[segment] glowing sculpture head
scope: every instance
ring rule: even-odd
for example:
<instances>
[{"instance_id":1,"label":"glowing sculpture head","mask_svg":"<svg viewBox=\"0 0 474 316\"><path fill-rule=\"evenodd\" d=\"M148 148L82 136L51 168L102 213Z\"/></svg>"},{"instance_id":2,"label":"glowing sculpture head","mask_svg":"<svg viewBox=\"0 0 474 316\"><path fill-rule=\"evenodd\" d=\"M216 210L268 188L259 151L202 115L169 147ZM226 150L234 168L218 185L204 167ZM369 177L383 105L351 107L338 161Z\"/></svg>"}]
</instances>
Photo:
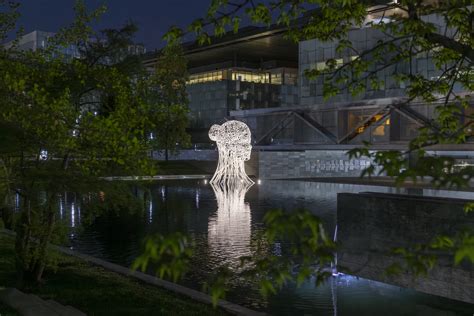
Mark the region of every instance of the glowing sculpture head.
<instances>
[{"instance_id":1,"label":"glowing sculpture head","mask_svg":"<svg viewBox=\"0 0 474 316\"><path fill-rule=\"evenodd\" d=\"M221 125L214 124L209 131L209 138L217 143L219 154L219 159L217 169L211 181L215 183L231 179L234 180L240 180L247 183L254 183L248 177L245 172L244 165L244 161L248 161L250 158L252 146L251 145L251 134L250 130L246 124L242 122L233 120L234 121L228 121Z\"/></svg>"},{"instance_id":2,"label":"glowing sculpture head","mask_svg":"<svg viewBox=\"0 0 474 316\"><path fill-rule=\"evenodd\" d=\"M228 121L221 125L216 124L211 127L209 134L210 139L216 142L220 153L223 149L230 156L236 159L246 161L250 159L251 149L252 149L251 142L251 134L249 128L245 123L238 121Z\"/></svg>"}]
</instances>

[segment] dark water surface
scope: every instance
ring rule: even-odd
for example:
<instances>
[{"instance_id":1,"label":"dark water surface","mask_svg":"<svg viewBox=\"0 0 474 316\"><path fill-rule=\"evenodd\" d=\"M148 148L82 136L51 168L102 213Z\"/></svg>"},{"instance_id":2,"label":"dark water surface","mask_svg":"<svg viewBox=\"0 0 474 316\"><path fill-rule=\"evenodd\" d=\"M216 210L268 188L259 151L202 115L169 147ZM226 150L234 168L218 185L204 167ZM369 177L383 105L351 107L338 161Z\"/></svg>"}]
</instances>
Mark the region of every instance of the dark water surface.
<instances>
[{"instance_id":1,"label":"dark water surface","mask_svg":"<svg viewBox=\"0 0 474 316\"><path fill-rule=\"evenodd\" d=\"M361 192L410 193L395 188L295 181L268 181L252 186L248 192L244 191L229 195L222 192L215 192L204 180L158 181L152 187L152 199L145 203L145 211L139 214L119 215L105 215L95 219L91 224L81 225L80 198L70 194L65 198L61 216L73 227L70 240L73 249L128 267L140 252L141 241L149 232L165 234L178 231L188 234L195 240L197 247L191 271L182 283L200 290L201 285L214 270L223 264L238 266L239 257L250 254L252 241L263 228L263 217L268 210L279 208L289 211L299 208L306 208L322 219L328 232L334 235L337 223L337 192ZM227 300L265 311L273 315L474 315L474 305L451 300L349 275L340 274L333 277L323 285L316 287L311 279L299 288L289 285L276 295L263 300L253 285L245 283L237 275L233 280ZM416 194L457 197L474 199L474 195L470 193L449 192L426 190L415 190ZM280 245L273 245L276 252Z\"/></svg>"}]
</instances>

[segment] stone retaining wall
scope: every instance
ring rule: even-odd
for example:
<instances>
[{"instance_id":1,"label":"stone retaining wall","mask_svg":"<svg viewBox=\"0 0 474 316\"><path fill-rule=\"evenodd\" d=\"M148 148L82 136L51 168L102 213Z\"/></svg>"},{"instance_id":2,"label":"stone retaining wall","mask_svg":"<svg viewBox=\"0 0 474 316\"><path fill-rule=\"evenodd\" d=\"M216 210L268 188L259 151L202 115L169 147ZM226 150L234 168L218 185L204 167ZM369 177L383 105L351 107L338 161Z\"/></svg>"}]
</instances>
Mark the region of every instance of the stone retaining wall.
<instances>
[{"instance_id":1,"label":"stone retaining wall","mask_svg":"<svg viewBox=\"0 0 474 316\"><path fill-rule=\"evenodd\" d=\"M466 214L463 209L467 200L404 195L376 193L363 193L359 194L341 193L338 196L337 209L338 241L341 246L338 256L338 265L349 270L350 274L403 287L411 288L426 293L470 303L474 303L474 264L465 261L455 267L453 257L444 255L438 257L438 262L428 276L416 276L405 272L395 276L389 276L385 273L387 267L400 260L391 253L392 249L398 247L404 248L418 244L427 244L439 235L453 236L465 228L474 229L474 212Z\"/></svg>"},{"instance_id":2,"label":"stone retaining wall","mask_svg":"<svg viewBox=\"0 0 474 316\"><path fill-rule=\"evenodd\" d=\"M260 152L259 161L259 167L260 177L264 179L304 178L313 177L358 177L365 168L370 164L370 160L366 159L349 159L346 150L308 150L304 151L264 151Z\"/></svg>"}]
</instances>

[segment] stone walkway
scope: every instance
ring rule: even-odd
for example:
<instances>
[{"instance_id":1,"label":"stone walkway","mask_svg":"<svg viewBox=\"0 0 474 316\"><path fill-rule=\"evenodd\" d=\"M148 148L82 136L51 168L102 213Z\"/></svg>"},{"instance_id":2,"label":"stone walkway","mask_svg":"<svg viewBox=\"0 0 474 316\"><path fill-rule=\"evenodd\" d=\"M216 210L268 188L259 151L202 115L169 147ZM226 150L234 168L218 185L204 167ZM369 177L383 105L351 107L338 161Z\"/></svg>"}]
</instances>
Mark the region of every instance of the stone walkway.
<instances>
[{"instance_id":1,"label":"stone walkway","mask_svg":"<svg viewBox=\"0 0 474 316\"><path fill-rule=\"evenodd\" d=\"M70 306L65 306L53 300L44 300L32 294L26 294L14 288L9 288L0 290L0 301L14 309L22 316L86 316L86 314Z\"/></svg>"}]
</instances>

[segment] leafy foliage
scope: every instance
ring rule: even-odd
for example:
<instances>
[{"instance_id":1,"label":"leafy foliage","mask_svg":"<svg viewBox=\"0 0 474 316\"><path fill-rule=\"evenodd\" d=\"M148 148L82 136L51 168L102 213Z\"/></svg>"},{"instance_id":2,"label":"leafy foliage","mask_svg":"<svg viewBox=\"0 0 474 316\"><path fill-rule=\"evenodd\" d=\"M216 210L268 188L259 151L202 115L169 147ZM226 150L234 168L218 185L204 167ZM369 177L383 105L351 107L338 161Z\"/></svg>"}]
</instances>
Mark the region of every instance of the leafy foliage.
<instances>
[{"instance_id":1,"label":"leafy foliage","mask_svg":"<svg viewBox=\"0 0 474 316\"><path fill-rule=\"evenodd\" d=\"M15 41L9 49L0 48L0 132L0 196L1 208L12 209L12 194L18 194L23 202L20 212L12 226L17 233L16 251L18 255L19 281L40 281L43 271L49 263L48 244L63 236L64 230L58 218L58 195L63 192L88 193L97 196L94 192L107 192L106 202L114 195L110 192L119 187L99 180L103 176L113 174L116 169L122 174L135 175L153 175L156 171L153 163L147 155L152 146L146 132L164 125L170 129L168 110L155 105L151 97L156 89L156 83L144 69L139 58L127 53L137 27L131 23L117 30L109 29L99 32L93 30L91 23L97 20L106 9L102 6L89 13L83 1L76 1L75 9L76 17L72 24L64 28L47 42L44 48L33 51L18 51ZM0 1L0 34L3 39L15 26L18 4ZM117 200L131 206L133 199L128 194ZM187 138L184 129L180 129L177 137ZM101 208L86 203L91 212ZM176 73L175 78L182 83L181 73ZM162 103L172 94L162 94ZM94 202L105 205L103 199L97 198Z\"/></svg>"},{"instance_id":2,"label":"leafy foliage","mask_svg":"<svg viewBox=\"0 0 474 316\"><path fill-rule=\"evenodd\" d=\"M164 48L155 66L155 71L150 79L156 88L151 94L150 99L154 106L152 111L154 122L160 122L152 127L155 137L154 144L159 148L165 150L165 157L168 161L168 153L176 153L178 144L182 147L189 146L190 138L186 131L188 124L188 99L186 91L187 67L187 63L180 45L176 44Z\"/></svg>"},{"instance_id":3,"label":"leafy foliage","mask_svg":"<svg viewBox=\"0 0 474 316\"><path fill-rule=\"evenodd\" d=\"M474 262L474 235L469 231L461 231L455 237L445 236L436 236L432 242L427 244L418 244L408 248L397 248L393 250L393 255L400 257L403 261L394 263L387 268L386 273L390 275L396 275L404 271L408 271L416 276L426 276L435 265L437 263L439 254L450 255L453 257L453 264L458 265L464 260Z\"/></svg>"},{"instance_id":4,"label":"leafy foliage","mask_svg":"<svg viewBox=\"0 0 474 316\"><path fill-rule=\"evenodd\" d=\"M454 158L448 157L442 157L428 156L424 150L417 150L405 153L398 151L391 150L387 151L371 151L369 143L364 147L351 149L348 153L350 159L354 158L367 157L371 159L371 164L362 172L362 176L385 175L393 177L398 185L402 184L407 180L411 180L415 183L422 179L429 179L432 185L438 188L442 188L461 189L467 187L474 176L474 168L470 166L459 168ZM410 164L415 159L416 165Z\"/></svg>"},{"instance_id":5,"label":"leafy foliage","mask_svg":"<svg viewBox=\"0 0 474 316\"><path fill-rule=\"evenodd\" d=\"M243 14L255 23L286 28L288 37L296 41L316 39L322 42L333 42L337 44L336 53L338 57L351 55L355 56L339 65L334 58L327 59L325 69L312 68L305 71L310 80L322 76L324 83L324 94L328 99L346 89L354 95L361 94L369 84L373 89L379 88L383 83L377 74L391 67L396 67L394 78L400 86L406 86L407 99L396 107L405 106L414 101L438 104L436 121L428 124L425 135L411 144L416 148L439 143L462 143L472 135L472 114L465 109L472 106L471 93L463 94L459 91L473 91L473 78L472 67L474 60L472 25L472 4L465 0L431 2L407 0L380 6L375 9L370 1L327 0L307 1L296 1L280 0L269 3L263 1L243 0L239 1L212 1L206 18L197 20L191 24L187 31L196 33L199 42L207 43L212 39L208 33L213 29L215 38L221 36L228 30L237 30ZM350 33L356 27L371 27L381 37L374 46L361 48L356 45ZM431 59L437 75L429 78L414 72L413 63L419 56ZM175 41L186 32L175 27L166 36L171 41ZM373 14L376 18L368 19L368 14ZM205 40L199 41L204 36Z\"/></svg>"},{"instance_id":6,"label":"leafy foliage","mask_svg":"<svg viewBox=\"0 0 474 316\"><path fill-rule=\"evenodd\" d=\"M357 97L369 87L376 91L385 85L379 74L388 69L394 69L393 78L397 86L405 89L406 95L399 103L392 105L392 111L408 108L412 104L433 104L436 113L432 119L424 120L417 137L411 141L406 151L373 151L367 142L364 147L349 151L349 158L368 157L372 163L363 171L362 176L387 175L394 178L399 186L407 180L418 181L427 179L435 188L447 188L460 189L468 186L474 175L474 169L470 166L460 166L450 157L427 155L427 149L431 146L441 144L463 144L472 139L474 118L472 95L473 88L474 40L472 24L473 10L472 2L464 0L446 1L421 1L403 0L374 7L372 1L334 0L314 0L300 1L278 0L272 2L247 0L230 1L224 0L212 0L206 17L196 20L186 31L175 27L165 36L171 44L188 32L195 33L199 44L209 44L213 38L232 32L238 32L240 22L246 17L256 24L285 28L287 37L297 42L311 39L336 43L336 58L327 59L324 67L314 67L303 71L309 80L323 79L323 96L328 100L345 90ZM433 250L453 252L456 264L465 259L472 259L474 255L470 231L461 236L441 237L429 245L417 245L410 249L397 249L396 254L403 257L416 274L424 274L432 268L436 260ZM290 279L289 270L295 262L283 262L274 256L247 259L254 264L254 276L260 281L263 295L274 293L276 288ZM297 232L309 230L313 233L318 231L295 218L282 220L282 214L272 213L269 218L269 234L263 239L274 242L277 235L282 234L291 240L299 236ZM323 250L331 244L321 248L314 248L316 239L308 238L304 252L295 250L289 254L309 256L314 262L328 262L330 255ZM351 35L353 29L369 27L381 38L371 47L359 47ZM417 58L425 58L432 63L434 76L428 77L414 71ZM307 264L298 274L304 276L309 274ZM470 202L465 209L467 213L473 208ZM343 60L342 64L335 59L353 55ZM391 272L400 271L399 267L392 267ZM217 288L216 295L225 292ZM222 280L218 280L218 287L222 287Z\"/></svg>"},{"instance_id":7,"label":"leafy foliage","mask_svg":"<svg viewBox=\"0 0 474 316\"><path fill-rule=\"evenodd\" d=\"M324 282L331 274L331 263L333 262L336 245L327 235L319 218L313 215L308 210L299 210L289 213L279 210L273 210L266 213L264 220L266 229L256 241L253 246L252 256L241 257L240 275L245 279L258 283L262 295L266 296L277 293L276 291L289 282L303 283L309 276L315 276L318 284ZM182 278L187 271L193 252L193 244L189 238L179 232L165 236L161 235L152 235L145 239L143 253L133 262L132 269L139 269L144 272L152 270L161 278L168 278L176 281ZM211 296L215 307L219 300L225 298L229 283L235 272L229 266L224 265L219 267L203 287ZM281 245L285 252L271 251L271 245Z\"/></svg>"},{"instance_id":8,"label":"leafy foliage","mask_svg":"<svg viewBox=\"0 0 474 316\"><path fill-rule=\"evenodd\" d=\"M185 274L189 267L189 262L193 253L192 244L188 237L180 233L176 233L165 236L159 234L147 237L144 242L144 252L136 259L132 265L133 270L139 269L144 272L146 272L150 264L156 269L156 274L161 278L168 278L176 281L182 278Z\"/></svg>"},{"instance_id":9,"label":"leafy foliage","mask_svg":"<svg viewBox=\"0 0 474 316\"><path fill-rule=\"evenodd\" d=\"M0 12L0 42L3 43L8 37L9 33L15 30L17 20L20 15L18 10L19 6L19 3L15 1L1 0L0 3L0 8L3 8ZM18 34L22 32L18 32Z\"/></svg>"},{"instance_id":10,"label":"leafy foliage","mask_svg":"<svg viewBox=\"0 0 474 316\"><path fill-rule=\"evenodd\" d=\"M465 213L468 213L473 211L474 209L474 202L469 202L471 203L467 203L464 208Z\"/></svg>"},{"instance_id":11,"label":"leafy foliage","mask_svg":"<svg viewBox=\"0 0 474 316\"><path fill-rule=\"evenodd\" d=\"M205 282L203 286L203 290L211 295L213 306L216 307L220 299L225 299L228 289L228 285L233 275L233 272L228 266L224 265L219 267L207 282Z\"/></svg>"},{"instance_id":12,"label":"leafy foliage","mask_svg":"<svg viewBox=\"0 0 474 316\"><path fill-rule=\"evenodd\" d=\"M57 253L59 263L56 271L48 274L47 282L39 285L28 287L27 292L37 295L45 299L53 299L65 305L71 305L89 315L141 315L184 315L188 316L195 315L230 315L221 309L213 309L205 303L200 303L190 298L178 295L165 289L152 285L145 284L136 279L121 275L98 266L88 264L80 259ZM15 262L14 240L0 234L0 283L5 287L15 286L16 276L14 272ZM8 315L19 315L12 310L10 314L0 304L0 310L4 316ZM103 304L105 298L108 304Z\"/></svg>"},{"instance_id":13,"label":"leafy foliage","mask_svg":"<svg viewBox=\"0 0 474 316\"><path fill-rule=\"evenodd\" d=\"M266 296L274 294L286 284L290 282L295 282L300 285L311 276L315 276L316 283L320 284L332 275L331 264L334 260L334 254L336 250L336 244L326 233L320 219L303 208L292 212L287 213L281 210L274 210L267 212L264 218L265 230L253 246L254 250L251 256L241 257L242 276L247 279L258 283L261 295ZM221 271L207 286L215 303L224 296L231 276L230 270L223 266ZM271 246L279 245L281 250L271 250Z\"/></svg>"}]
</instances>

